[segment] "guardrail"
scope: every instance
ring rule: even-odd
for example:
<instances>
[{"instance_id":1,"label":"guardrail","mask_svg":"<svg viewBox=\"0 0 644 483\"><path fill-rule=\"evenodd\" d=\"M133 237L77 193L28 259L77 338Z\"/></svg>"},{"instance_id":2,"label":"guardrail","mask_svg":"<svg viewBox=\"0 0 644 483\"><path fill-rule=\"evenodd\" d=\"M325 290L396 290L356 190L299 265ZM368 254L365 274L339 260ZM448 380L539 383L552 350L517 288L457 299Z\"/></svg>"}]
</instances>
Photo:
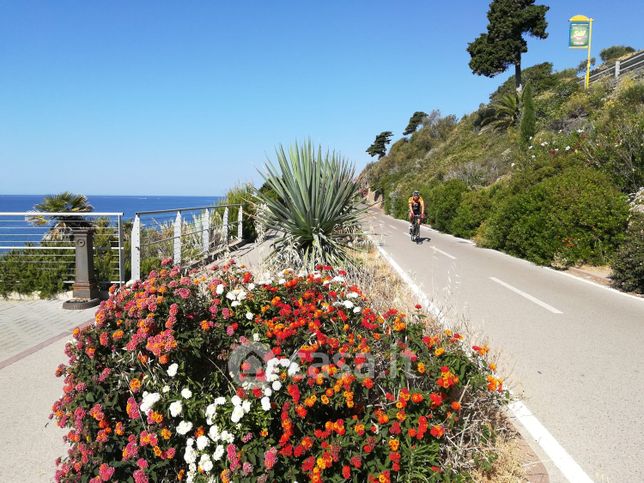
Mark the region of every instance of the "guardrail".
<instances>
[{"instance_id":1,"label":"guardrail","mask_svg":"<svg viewBox=\"0 0 644 483\"><path fill-rule=\"evenodd\" d=\"M644 68L644 50L622 60L617 60L613 66L601 68L591 73L590 78L590 83L597 81L604 78L611 77L617 79L624 74L637 71Z\"/></svg>"},{"instance_id":2,"label":"guardrail","mask_svg":"<svg viewBox=\"0 0 644 483\"><path fill-rule=\"evenodd\" d=\"M133 222L131 236L131 280L141 279L141 272L152 266L158 265L161 260L171 257L175 264L191 265L222 249L227 249L233 240L237 241L242 239L243 227L243 210L240 204L230 204L163 210L136 212ZM229 221L231 217L237 221Z\"/></svg>"},{"instance_id":3,"label":"guardrail","mask_svg":"<svg viewBox=\"0 0 644 483\"><path fill-rule=\"evenodd\" d=\"M78 282L78 252L80 246L86 253L87 268L93 273L85 274L90 281L104 284L125 283L124 247L123 238L123 213L91 212L49 212L29 211L27 212L0 212L0 284L4 294L13 292L26 293L27 289L35 285L34 278L42 277L48 279L53 283L73 284ZM82 236L85 242L78 242Z\"/></svg>"}]
</instances>

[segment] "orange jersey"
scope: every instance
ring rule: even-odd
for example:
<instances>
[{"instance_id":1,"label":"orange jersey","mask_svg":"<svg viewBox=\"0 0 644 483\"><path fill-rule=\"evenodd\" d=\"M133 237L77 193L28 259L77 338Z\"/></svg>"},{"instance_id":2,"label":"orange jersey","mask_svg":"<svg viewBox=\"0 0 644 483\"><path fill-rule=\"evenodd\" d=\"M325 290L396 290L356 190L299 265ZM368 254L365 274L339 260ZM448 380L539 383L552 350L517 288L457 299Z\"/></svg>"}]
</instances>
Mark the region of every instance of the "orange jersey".
<instances>
[{"instance_id":1,"label":"orange jersey","mask_svg":"<svg viewBox=\"0 0 644 483\"><path fill-rule=\"evenodd\" d=\"M424 213L424 202L423 198L419 196L418 200L414 200L413 196L409 198L408 203L410 210L411 211L415 214L420 214Z\"/></svg>"}]
</instances>

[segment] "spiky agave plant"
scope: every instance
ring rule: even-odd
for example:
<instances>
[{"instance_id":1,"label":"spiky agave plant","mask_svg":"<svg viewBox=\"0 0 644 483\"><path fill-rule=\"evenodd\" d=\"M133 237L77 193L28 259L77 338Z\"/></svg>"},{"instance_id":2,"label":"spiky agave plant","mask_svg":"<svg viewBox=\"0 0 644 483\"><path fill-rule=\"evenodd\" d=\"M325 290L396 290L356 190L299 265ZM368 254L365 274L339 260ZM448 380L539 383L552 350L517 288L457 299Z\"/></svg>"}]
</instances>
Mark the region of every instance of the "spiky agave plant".
<instances>
[{"instance_id":1,"label":"spiky agave plant","mask_svg":"<svg viewBox=\"0 0 644 483\"><path fill-rule=\"evenodd\" d=\"M276 150L277 164L267 162L264 177L268 189L257 194L259 201L266 205L267 224L277 232L274 244L273 256L295 251L302 266L309 268L318 263L344 265L349 264L348 255L352 234L359 231L361 217L366 210L359 203L359 187L355 179L354 166L336 152L323 154L321 146L316 150L309 141L301 145L291 146L287 154L282 145Z\"/></svg>"}]
</instances>

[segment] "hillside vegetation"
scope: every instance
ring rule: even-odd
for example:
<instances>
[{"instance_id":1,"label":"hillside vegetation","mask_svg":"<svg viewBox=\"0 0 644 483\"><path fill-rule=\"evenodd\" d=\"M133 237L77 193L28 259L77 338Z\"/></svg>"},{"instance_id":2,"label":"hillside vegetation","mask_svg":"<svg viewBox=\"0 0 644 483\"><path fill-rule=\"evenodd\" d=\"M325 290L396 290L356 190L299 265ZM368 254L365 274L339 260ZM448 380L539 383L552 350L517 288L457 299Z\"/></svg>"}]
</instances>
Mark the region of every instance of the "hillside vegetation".
<instances>
[{"instance_id":1,"label":"hillside vegetation","mask_svg":"<svg viewBox=\"0 0 644 483\"><path fill-rule=\"evenodd\" d=\"M458 120L453 116L443 116L435 110L425 118L417 131L394 142L387 154L364 170L361 177L382 199L386 212L400 218L406 217L408 197L413 190L420 190L426 201L428 221L439 230L474 239L483 246L499 249L541 264L562 267L585 263L613 265L617 272L621 267L638 266L640 262L616 263L616 254L638 254L637 250L625 248L624 243L636 243L631 229L626 237L630 217L629 203L644 184L644 80L626 77L617 84L610 79L592 84L587 91L582 88L573 68L554 73L549 62L523 70L524 89L517 94L513 77L502 84L478 110ZM630 289L644 291L644 281L629 284ZM534 121L525 120L529 110L534 112Z\"/></svg>"}]
</instances>

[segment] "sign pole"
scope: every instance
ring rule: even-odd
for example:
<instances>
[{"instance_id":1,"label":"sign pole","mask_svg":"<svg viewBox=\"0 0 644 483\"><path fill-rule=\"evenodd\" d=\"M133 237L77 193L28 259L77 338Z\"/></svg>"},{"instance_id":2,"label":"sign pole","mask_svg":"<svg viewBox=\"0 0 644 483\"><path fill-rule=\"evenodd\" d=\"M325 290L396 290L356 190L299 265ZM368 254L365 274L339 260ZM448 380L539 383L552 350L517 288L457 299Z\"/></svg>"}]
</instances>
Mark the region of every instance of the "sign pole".
<instances>
[{"instance_id":1,"label":"sign pole","mask_svg":"<svg viewBox=\"0 0 644 483\"><path fill-rule=\"evenodd\" d=\"M593 20L591 17L589 20L589 28L588 47L587 66L585 80L585 87L586 91L589 87L590 81L591 55L592 30Z\"/></svg>"}]
</instances>

